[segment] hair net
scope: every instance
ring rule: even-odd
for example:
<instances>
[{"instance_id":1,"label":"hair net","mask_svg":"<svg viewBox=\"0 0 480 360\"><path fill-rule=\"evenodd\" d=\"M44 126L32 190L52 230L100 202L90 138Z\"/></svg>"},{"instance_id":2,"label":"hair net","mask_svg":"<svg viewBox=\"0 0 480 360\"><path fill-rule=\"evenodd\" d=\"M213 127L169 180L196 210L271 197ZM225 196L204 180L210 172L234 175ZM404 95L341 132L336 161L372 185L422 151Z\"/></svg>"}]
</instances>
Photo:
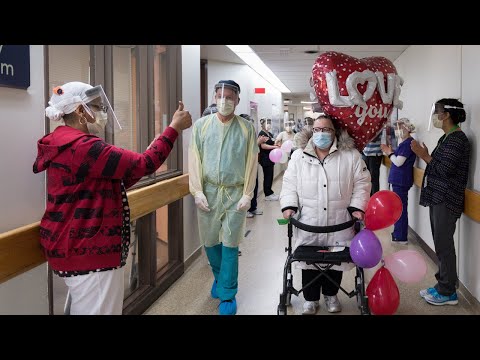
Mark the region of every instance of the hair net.
<instances>
[{"instance_id":1,"label":"hair net","mask_svg":"<svg viewBox=\"0 0 480 360\"><path fill-rule=\"evenodd\" d=\"M415 126L413 123L412 124L408 118L402 118L400 119L399 119L392 125L396 126L402 124L404 125L407 130L411 133L415 132Z\"/></svg>"},{"instance_id":2,"label":"hair net","mask_svg":"<svg viewBox=\"0 0 480 360\"><path fill-rule=\"evenodd\" d=\"M60 86L53 88L53 93L49 102L48 101L49 106L45 109L46 116L53 121L60 121L66 113L67 114L71 113L80 105L84 105L87 110L85 103L91 100L85 94L86 90L93 89L91 85L81 82L70 82Z\"/></svg>"}]
</instances>

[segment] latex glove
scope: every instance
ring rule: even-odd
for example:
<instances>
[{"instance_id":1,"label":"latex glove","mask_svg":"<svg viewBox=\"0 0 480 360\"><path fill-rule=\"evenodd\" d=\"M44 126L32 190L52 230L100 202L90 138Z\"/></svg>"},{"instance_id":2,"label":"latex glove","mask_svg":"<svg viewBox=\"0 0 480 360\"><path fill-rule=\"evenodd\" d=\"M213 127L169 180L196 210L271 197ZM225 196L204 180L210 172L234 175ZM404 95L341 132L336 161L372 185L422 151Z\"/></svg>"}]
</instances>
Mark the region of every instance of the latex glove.
<instances>
[{"instance_id":1,"label":"latex glove","mask_svg":"<svg viewBox=\"0 0 480 360\"><path fill-rule=\"evenodd\" d=\"M198 208L206 212L208 212L210 211L208 202L206 196L202 193L204 192L198 192L195 196L195 203Z\"/></svg>"},{"instance_id":2,"label":"latex glove","mask_svg":"<svg viewBox=\"0 0 480 360\"><path fill-rule=\"evenodd\" d=\"M237 206L237 211L241 211L246 210L249 208L250 208L251 203L251 199L245 195L244 194L238 203Z\"/></svg>"}]
</instances>

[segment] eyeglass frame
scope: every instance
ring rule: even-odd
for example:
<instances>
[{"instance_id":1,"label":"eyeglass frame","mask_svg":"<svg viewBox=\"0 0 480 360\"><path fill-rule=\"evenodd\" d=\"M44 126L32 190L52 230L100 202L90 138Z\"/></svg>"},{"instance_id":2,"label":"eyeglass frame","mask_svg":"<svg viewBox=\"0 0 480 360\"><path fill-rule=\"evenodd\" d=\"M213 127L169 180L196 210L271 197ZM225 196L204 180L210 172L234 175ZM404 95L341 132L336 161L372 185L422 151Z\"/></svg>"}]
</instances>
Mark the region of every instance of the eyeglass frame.
<instances>
[{"instance_id":1,"label":"eyeglass frame","mask_svg":"<svg viewBox=\"0 0 480 360\"><path fill-rule=\"evenodd\" d=\"M324 132L330 133L331 134L335 132L335 130L334 128L326 127L321 127L323 128L317 127L313 127L312 129L313 133Z\"/></svg>"}]
</instances>

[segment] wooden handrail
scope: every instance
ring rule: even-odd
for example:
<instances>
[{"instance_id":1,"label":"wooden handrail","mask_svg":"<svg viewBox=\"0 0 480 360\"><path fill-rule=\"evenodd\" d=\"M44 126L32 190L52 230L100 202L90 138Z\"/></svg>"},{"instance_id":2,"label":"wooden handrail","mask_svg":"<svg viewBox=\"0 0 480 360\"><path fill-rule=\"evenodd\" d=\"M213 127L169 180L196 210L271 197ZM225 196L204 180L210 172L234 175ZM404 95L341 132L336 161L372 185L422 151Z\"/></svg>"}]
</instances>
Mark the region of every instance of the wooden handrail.
<instances>
[{"instance_id":1,"label":"wooden handrail","mask_svg":"<svg viewBox=\"0 0 480 360\"><path fill-rule=\"evenodd\" d=\"M465 192L465 198L464 213L473 220L480 223L480 192L474 191L476 190L466 189ZM417 187L421 188L424 174L424 170L415 166L413 169L414 183ZM383 156L383 164L390 169L391 165L391 160L387 156Z\"/></svg>"},{"instance_id":2,"label":"wooden handrail","mask_svg":"<svg viewBox=\"0 0 480 360\"><path fill-rule=\"evenodd\" d=\"M41 249L39 241L39 228L40 222L37 222L0 234L0 283L4 282L45 262L46 261ZM188 177L188 173L180 176L153 184L145 187L127 192L131 214L131 221L135 220L166 205L181 199L189 194Z\"/></svg>"}]
</instances>

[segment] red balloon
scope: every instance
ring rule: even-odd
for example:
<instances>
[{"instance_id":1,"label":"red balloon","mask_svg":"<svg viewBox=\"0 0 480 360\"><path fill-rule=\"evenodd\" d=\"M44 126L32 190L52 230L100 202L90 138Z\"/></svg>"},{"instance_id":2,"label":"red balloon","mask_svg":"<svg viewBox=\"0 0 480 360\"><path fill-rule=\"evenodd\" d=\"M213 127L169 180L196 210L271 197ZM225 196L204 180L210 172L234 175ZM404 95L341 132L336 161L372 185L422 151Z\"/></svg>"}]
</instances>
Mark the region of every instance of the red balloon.
<instances>
[{"instance_id":1,"label":"red balloon","mask_svg":"<svg viewBox=\"0 0 480 360\"><path fill-rule=\"evenodd\" d=\"M400 296L398 288L389 270L382 266L375 274L368 285L366 292L368 299L368 304L371 311L375 315L392 315L397 311L400 301Z\"/></svg>"},{"instance_id":2,"label":"red balloon","mask_svg":"<svg viewBox=\"0 0 480 360\"><path fill-rule=\"evenodd\" d=\"M361 152L366 144L376 137L387 120L393 108L394 99L390 97L384 104L380 91L380 73L383 74L383 92L392 94L395 81L397 73L396 69L391 61L383 57L371 57L360 59L341 53L331 51L321 54L316 60L312 69L312 79L315 92L324 112L337 120L342 128L345 128L353 139L357 148ZM355 99L363 98L364 106L360 107ZM345 100L338 100L341 96ZM398 85L396 92L401 88ZM333 98L342 103L335 102ZM374 73L379 72L379 76Z\"/></svg>"},{"instance_id":3,"label":"red balloon","mask_svg":"<svg viewBox=\"0 0 480 360\"><path fill-rule=\"evenodd\" d=\"M402 203L400 197L392 191L386 190L381 190L372 195L367 204L367 207L365 213L365 227L371 231L382 229L390 226L396 223L399 219L402 213Z\"/></svg>"}]
</instances>

